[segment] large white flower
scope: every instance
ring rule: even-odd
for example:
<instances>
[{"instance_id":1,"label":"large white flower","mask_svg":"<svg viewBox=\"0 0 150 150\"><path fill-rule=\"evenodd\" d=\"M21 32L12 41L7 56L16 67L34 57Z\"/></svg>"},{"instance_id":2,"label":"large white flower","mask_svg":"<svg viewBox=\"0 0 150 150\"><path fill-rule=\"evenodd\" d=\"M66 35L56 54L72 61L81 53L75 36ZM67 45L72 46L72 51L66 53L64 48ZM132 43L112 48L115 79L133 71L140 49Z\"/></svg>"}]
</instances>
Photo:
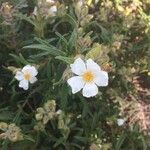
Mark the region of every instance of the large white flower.
<instances>
[{"instance_id":1,"label":"large white flower","mask_svg":"<svg viewBox=\"0 0 150 150\"><path fill-rule=\"evenodd\" d=\"M95 96L98 92L98 87L96 86L107 86L108 84L108 73L104 71L101 70L100 66L91 59L88 59L86 62L86 64L81 58L77 58L74 62L74 63L70 65L72 71L76 76L71 77L68 81L67 81L69 85L70 85L72 89L72 93L74 94L78 92L83 88L82 92L83 96L88 98L91 97Z\"/></svg>"},{"instance_id":2,"label":"large white flower","mask_svg":"<svg viewBox=\"0 0 150 150\"><path fill-rule=\"evenodd\" d=\"M21 71L17 71L16 76L15 74L15 78L19 81L19 87L23 88L24 90L28 90L29 86L29 83L33 84L33 82L34 84L37 80L36 76L38 73L37 69L33 66L29 65L26 65Z\"/></svg>"}]
</instances>

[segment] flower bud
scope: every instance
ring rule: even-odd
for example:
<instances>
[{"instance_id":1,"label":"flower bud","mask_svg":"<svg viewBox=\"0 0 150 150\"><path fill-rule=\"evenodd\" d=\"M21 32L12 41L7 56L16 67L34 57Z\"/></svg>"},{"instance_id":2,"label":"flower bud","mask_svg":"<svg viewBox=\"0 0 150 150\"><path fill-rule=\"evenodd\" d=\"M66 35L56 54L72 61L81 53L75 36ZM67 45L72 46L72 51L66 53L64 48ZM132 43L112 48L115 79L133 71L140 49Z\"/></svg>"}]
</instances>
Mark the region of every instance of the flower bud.
<instances>
[{"instance_id":1,"label":"flower bud","mask_svg":"<svg viewBox=\"0 0 150 150\"><path fill-rule=\"evenodd\" d=\"M43 123L44 125L48 123L49 119L49 118L46 114L43 118Z\"/></svg>"},{"instance_id":2,"label":"flower bud","mask_svg":"<svg viewBox=\"0 0 150 150\"><path fill-rule=\"evenodd\" d=\"M8 126L8 124L4 122L0 122L0 129L4 131L7 130Z\"/></svg>"},{"instance_id":3,"label":"flower bud","mask_svg":"<svg viewBox=\"0 0 150 150\"><path fill-rule=\"evenodd\" d=\"M55 100L50 100L48 101L44 104L44 108L47 112L52 111L50 112L55 112L56 108L56 105Z\"/></svg>"},{"instance_id":4,"label":"flower bud","mask_svg":"<svg viewBox=\"0 0 150 150\"><path fill-rule=\"evenodd\" d=\"M43 114L45 113L44 109L42 107L38 107L40 108L37 108L37 112Z\"/></svg>"},{"instance_id":5,"label":"flower bud","mask_svg":"<svg viewBox=\"0 0 150 150\"><path fill-rule=\"evenodd\" d=\"M38 131L43 131L45 128L44 124L42 122L38 122L37 125L34 126L34 129Z\"/></svg>"},{"instance_id":6,"label":"flower bud","mask_svg":"<svg viewBox=\"0 0 150 150\"><path fill-rule=\"evenodd\" d=\"M39 113L38 114L37 113L35 117L37 121L44 119L43 118L43 114Z\"/></svg>"}]
</instances>

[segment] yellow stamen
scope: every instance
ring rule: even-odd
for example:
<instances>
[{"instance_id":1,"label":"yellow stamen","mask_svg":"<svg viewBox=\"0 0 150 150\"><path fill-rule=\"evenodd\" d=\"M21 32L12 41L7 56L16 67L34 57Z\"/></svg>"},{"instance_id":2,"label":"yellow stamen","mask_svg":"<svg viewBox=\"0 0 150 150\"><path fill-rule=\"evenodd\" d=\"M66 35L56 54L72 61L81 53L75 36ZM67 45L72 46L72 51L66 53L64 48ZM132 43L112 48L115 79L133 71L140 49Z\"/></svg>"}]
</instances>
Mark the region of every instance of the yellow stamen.
<instances>
[{"instance_id":1,"label":"yellow stamen","mask_svg":"<svg viewBox=\"0 0 150 150\"><path fill-rule=\"evenodd\" d=\"M27 80L31 79L30 78L30 74L29 73L25 73L24 75L24 79Z\"/></svg>"},{"instance_id":2,"label":"yellow stamen","mask_svg":"<svg viewBox=\"0 0 150 150\"><path fill-rule=\"evenodd\" d=\"M94 77L93 73L91 71L87 71L82 75L84 76L82 76L84 81L86 82L90 82L93 81Z\"/></svg>"}]
</instances>

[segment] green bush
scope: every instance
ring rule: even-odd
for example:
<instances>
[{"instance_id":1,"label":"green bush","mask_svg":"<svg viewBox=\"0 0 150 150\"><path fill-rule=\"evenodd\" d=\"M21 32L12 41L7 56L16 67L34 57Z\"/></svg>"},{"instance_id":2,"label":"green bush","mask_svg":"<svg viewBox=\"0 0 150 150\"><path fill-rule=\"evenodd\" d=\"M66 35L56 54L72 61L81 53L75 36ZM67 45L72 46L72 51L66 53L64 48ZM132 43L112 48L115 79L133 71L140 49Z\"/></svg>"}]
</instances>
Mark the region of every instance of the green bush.
<instances>
[{"instance_id":1,"label":"green bush","mask_svg":"<svg viewBox=\"0 0 150 150\"><path fill-rule=\"evenodd\" d=\"M36 0L1 0L0 17L0 131L0 150L67 150L146 150L150 149L150 104L149 100L150 94L149 90L150 80L150 26L150 4L149 0ZM92 63L95 62L92 69L96 68L96 72L92 73L89 70L78 77L88 85L86 89L81 90L79 81L73 82L69 79L75 76L73 72L83 71L83 63ZM101 82L94 84L91 88L91 82L95 79L98 72L102 75L98 76ZM76 61L80 61L79 65L75 66ZM29 79L31 84L27 84ZM97 85L100 85L97 91Z\"/></svg>"}]
</instances>

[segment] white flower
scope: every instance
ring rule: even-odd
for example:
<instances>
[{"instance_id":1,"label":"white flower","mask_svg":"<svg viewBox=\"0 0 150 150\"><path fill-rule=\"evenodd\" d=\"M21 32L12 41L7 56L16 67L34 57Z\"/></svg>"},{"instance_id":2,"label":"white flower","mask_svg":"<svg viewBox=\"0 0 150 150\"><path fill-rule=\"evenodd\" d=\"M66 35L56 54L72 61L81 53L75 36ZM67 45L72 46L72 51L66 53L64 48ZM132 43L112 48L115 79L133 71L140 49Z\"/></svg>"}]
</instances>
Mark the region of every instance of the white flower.
<instances>
[{"instance_id":1,"label":"white flower","mask_svg":"<svg viewBox=\"0 0 150 150\"><path fill-rule=\"evenodd\" d=\"M15 78L19 81L19 87L23 88L24 90L28 90L29 86L29 83L33 84L34 83L37 81L36 74L37 76L38 72L36 68L34 66L26 65L21 71L17 71Z\"/></svg>"},{"instance_id":2,"label":"white flower","mask_svg":"<svg viewBox=\"0 0 150 150\"><path fill-rule=\"evenodd\" d=\"M104 71L102 71L99 65L95 63L92 59L88 59L86 62L86 64L81 58L77 58L74 63L70 65L72 72L77 75L72 77L67 81L69 85L70 85L72 89L72 93L74 94L78 92L83 88L82 92L83 96L88 98L91 97L95 96L98 92L98 87L96 86L107 86L108 84L108 73Z\"/></svg>"},{"instance_id":3,"label":"white flower","mask_svg":"<svg viewBox=\"0 0 150 150\"><path fill-rule=\"evenodd\" d=\"M52 6L52 8L51 6L49 10L48 8L48 14L52 16L55 16L57 11L57 7L56 6Z\"/></svg>"},{"instance_id":4,"label":"white flower","mask_svg":"<svg viewBox=\"0 0 150 150\"><path fill-rule=\"evenodd\" d=\"M46 0L47 3L54 3L56 1L52 0Z\"/></svg>"},{"instance_id":5,"label":"white flower","mask_svg":"<svg viewBox=\"0 0 150 150\"><path fill-rule=\"evenodd\" d=\"M123 119L117 119L117 122L118 126L122 126L125 122L125 120Z\"/></svg>"}]
</instances>

